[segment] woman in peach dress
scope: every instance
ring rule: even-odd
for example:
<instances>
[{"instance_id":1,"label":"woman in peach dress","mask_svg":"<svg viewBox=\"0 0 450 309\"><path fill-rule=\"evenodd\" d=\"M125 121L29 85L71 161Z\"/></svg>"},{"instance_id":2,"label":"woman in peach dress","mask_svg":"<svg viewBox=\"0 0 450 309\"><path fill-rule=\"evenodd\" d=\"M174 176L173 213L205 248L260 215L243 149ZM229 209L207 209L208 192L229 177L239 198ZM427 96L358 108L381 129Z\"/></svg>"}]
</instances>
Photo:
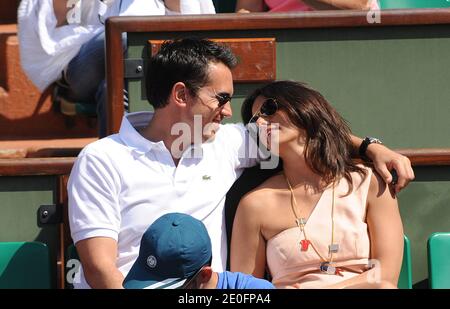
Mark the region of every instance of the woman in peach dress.
<instances>
[{"instance_id":1,"label":"woman in peach dress","mask_svg":"<svg viewBox=\"0 0 450 309\"><path fill-rule=\"evenodd\" d=\"M231 270L249 273L261 279L268 271L276 288L396 288L403 255L403 229L395 195L380 177L369 167L352 162L350 131L346 123L321 94L302 83L287 81L278 81L258 89L244 101L242 111L244 122L255 122L259 129L260 141L269 148L273 155L279 156L283 163L283 169L241 199L234 221L231 245Z\"/></svg>"}]
</instances>

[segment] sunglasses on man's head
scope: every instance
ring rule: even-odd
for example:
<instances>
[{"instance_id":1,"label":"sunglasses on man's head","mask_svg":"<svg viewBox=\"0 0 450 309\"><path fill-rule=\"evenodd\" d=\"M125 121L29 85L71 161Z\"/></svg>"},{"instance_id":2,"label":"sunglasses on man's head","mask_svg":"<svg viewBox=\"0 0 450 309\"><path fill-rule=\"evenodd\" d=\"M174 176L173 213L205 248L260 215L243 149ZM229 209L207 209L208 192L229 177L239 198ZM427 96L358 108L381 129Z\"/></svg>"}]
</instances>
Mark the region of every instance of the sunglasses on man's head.
<instances>
[{"instance_id":1,"label":"sunglasses on man's head","mask_svg":"<svg viewBox=\"0 0 450 309\"><path fill-rule=\"evenodd\" d=\"M276 100L276 99L271 98L267 98L263 103L258 111L250 118L249 123L256 122L260 116L265 117L266 117L274 115L277 112L278 108L278 104Z\"/></svg>"}]
</instances>

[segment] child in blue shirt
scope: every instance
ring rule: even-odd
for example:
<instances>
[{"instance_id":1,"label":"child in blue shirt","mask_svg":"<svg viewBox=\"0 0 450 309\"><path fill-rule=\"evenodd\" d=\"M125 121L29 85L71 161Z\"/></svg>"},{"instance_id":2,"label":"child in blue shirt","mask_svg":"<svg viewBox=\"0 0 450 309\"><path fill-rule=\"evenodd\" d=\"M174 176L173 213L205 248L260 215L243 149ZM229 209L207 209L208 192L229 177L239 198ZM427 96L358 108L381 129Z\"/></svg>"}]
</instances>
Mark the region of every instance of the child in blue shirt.
<instances>
[{"instance_id":1,"label":"child in blue shirt","mask_svg":"<svg viewBox=\"0 0 450 309\"><path fill-rule=\"evenodd\" d=\"M139 255L123 282L124 287L130 289L171 289L175 288L194 289L273 289L274 287L269 281L257 278L247 274L226 271L221 273L214 272L210 266L212 259L211 242L206 228L202 222L186 214L176 213L169 213L158 218L146 231L142 236Z\"/></svg>"}]
</instances>

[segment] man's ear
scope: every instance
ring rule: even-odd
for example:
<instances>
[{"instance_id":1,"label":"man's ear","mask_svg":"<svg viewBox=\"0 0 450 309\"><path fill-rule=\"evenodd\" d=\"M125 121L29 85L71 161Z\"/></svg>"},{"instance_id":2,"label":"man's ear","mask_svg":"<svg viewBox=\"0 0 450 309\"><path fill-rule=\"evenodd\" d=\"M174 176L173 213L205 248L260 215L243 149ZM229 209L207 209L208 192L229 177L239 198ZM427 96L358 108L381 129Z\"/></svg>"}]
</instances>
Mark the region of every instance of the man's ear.
<instances>
[{"instance_id":1,"label":"man's ear","mask_svg":"<svg viewBox=\"0 0 450 309\"><path fill-rule=\"evenodd\" d=\"M173 100L177 105L182 106L187 106L188 90L186 86L183 82L178 82L173 85L171 93L172 102Z\"/></svg>"},{"instance_id":2,"label":"man's ear","mask_svg":"<svg viewBox=\"0 0 450 309\"><path fill-rule=\"evenodd\" d=\"M207 283L210 281L213 271L211 267L212 266L204 266L200 272L197 277L198 282L197 280L198 285Z\"/></svg>"}]
</instances>

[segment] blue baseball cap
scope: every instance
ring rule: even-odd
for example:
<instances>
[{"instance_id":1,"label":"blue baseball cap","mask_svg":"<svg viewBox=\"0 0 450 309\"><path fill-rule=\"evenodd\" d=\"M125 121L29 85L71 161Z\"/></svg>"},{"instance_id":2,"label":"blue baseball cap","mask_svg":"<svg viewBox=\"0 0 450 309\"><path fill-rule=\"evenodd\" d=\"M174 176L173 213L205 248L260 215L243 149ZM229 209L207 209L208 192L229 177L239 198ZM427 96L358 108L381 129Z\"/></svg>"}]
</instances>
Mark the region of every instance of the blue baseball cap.
<instances>
[{"instance_id":1,"label":"blue baseball cap","mask_svg":"<svg viewBox=\"0 0 450 309\"><path fill-rule=\"evenodd\" d=\"M210 237L203 223L189 215L180 213L168 213L159 218L151 224L142 237L140 246L139 255L125 279L123 283L124 288L131 289L171 289L183 287L186 281L196 275L199 270L211 260L212 254Z\"/></svg>"}]
</instances>

